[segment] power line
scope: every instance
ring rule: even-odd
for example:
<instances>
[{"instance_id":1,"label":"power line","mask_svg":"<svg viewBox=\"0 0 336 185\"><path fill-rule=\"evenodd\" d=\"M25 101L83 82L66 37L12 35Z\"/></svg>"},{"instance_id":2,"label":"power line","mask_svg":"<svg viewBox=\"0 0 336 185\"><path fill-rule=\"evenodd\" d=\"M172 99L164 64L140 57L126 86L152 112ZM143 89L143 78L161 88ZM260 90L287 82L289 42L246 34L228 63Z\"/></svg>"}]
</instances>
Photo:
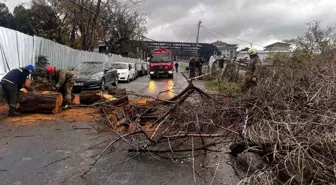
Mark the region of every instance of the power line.
<instances>
[{"instance_id":1,"label":"power line","mask_svg":"<svg viewBox=\"0 0 336 185\"><path fill-rule=\"evenodd\" d=\"M231 36L217 31L213 30L202 25L201 27L205 29L206 30L208 30L224 36L227 37L231 38L238 41L246 43L251 44L262 47L264 47L264 46L257 44L247 41L237 38Z\"/></svg>"},{"instance_id":2,"label":"power line","mask_svg":"<svg viewBox=\"0 0 336 185\"><path fill-rule=\"evenodd\" d=\"M194 33L185 41L183 42L188 42L191 38L195 36L195 33Z\"/></svg>"},{"instance_id":3,"label":"power line","mask_svg":"<svg viewBox=\"0 0 336 185\"><path fill-rule=\"evenodd\" d=\"M205 27L202 27L203 29L204 30L216 39L219 40L220 40L218 37L214 36L211 32L206 29L203 28Z\"/></svg>"}]
</instances>

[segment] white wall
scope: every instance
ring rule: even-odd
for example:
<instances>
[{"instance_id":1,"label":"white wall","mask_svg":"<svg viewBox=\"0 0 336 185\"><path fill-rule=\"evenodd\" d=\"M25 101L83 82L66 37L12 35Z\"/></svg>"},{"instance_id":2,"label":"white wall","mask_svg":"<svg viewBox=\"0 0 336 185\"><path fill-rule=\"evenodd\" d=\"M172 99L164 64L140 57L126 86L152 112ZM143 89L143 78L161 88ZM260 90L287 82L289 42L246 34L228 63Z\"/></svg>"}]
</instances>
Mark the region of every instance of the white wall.
<instances>
[{"instance_id":1,"label":"white wall","mask_svg":"<svg viewBox=\"0 0 336 185\"><path fill-rule=\"evenodd\" d=\"M274 50L274 52L259 50L258 53L259 58L262 60L263 60L268 57L270 53L278 53L289 54L292 52L288 51L277 51L275 52ZM239 51L237 55L237 58L243 58L247 57L249 60L249 54L245 51Z\"/></svg>"}]
</instances>

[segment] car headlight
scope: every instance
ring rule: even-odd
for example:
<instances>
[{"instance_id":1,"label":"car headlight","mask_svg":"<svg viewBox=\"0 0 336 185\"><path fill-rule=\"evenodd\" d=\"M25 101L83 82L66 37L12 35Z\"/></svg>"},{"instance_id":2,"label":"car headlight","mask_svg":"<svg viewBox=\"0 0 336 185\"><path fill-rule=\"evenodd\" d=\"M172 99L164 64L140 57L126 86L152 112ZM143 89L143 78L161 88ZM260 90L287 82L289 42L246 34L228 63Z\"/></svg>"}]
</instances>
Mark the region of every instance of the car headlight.
<instances>
[{"instance_id":1,"label":"car headlight","mask_svg":"<svg viewBox=\"0 0 336 185\"><path fill-rule=\"evenodd\" d=\"M88 80L92 81L96 81L100 80L100 77L92 77Z\"/></svg>"}]
</instances>

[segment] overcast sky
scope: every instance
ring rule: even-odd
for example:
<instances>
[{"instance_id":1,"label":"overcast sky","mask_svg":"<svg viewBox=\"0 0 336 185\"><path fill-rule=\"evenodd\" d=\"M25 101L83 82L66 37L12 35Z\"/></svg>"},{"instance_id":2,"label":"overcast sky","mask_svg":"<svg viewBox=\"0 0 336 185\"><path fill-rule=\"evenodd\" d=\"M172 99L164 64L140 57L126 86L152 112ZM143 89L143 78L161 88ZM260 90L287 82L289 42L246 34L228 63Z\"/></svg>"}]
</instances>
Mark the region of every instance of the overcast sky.
<instances>
[{"instance_id":1,"label":"overcast sky","mask_svg":"<svg viewBox=\"0 0 336 185\"><path fill-rule=\"evenodd\" d=\"M267 0L172 0L145 0L137 9L146 14L147 18L148 37L155 40L174 41L196 41L197 22L201 20L204 27L217 32L212 31L207 32L203 27L200 32L200 42L212 42L217 40L221 40L225 42L239 44L241 48L250 44L240 41L241 40L264 46L273 42L299 35L305 29L305 23L315 20L322 20L325 25L335 23L336 5L336 0L275 0L271 1ZM7 0L7 3L11 10L19 3L27 2L29 0ZM217 33L216 32L220 33L240 39L236 40Z\"/></svg>"}]
</instances>

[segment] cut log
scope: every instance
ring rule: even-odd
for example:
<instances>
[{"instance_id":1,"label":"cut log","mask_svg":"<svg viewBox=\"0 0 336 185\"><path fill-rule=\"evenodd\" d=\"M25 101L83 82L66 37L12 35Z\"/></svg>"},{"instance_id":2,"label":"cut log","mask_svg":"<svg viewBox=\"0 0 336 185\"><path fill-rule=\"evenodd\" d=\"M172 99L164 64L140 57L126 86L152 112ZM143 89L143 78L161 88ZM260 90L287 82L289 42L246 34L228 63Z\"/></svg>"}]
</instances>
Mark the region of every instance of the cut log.
<instances>
[{"instance_id":1,"label":"cut log","mask_svg":"<svg viewBox=\"0 0 336 185\"><path fill-rule=\"evenodd\" d=\"M124 106L128 104L129 104L129 100L127 96L123 96L125 97L122 97L116 100L109 102L109 105L112 106Z\"/></svg>"},{"instance_id":2,"label":"cut log","mask_svg":"<svg viewBox=\"0 0 336 185\"><path fill-rule=\"evenodd\" d=\"M111 86L111 87L108 88L108 94L109 94L117 98L125 97L127 94L126 89L124 88L119 88Z\"/></svg>"},{"instance_id":3,"label":"cut log","mask_svg":"<svg viewBox=\"0 0 336 185\"><path fill-rule=\"evenodd\" d=\"M80 93L79 95L80 103L86 105L90 105L103 99L103 95L102 91L98 90L100 91L85 91Z\"/></svg>"},{"instance_id":4,"label":"cut log","mask_svg":"<svg viewBox=\"0 0 336 185\"><path fill-rule=\"evenodd\" d=\"M19 106L18 107L18 111L22 113L39 113L50 114L54 114L58 113L62 111L62 107L63 99L62 94L57 92L52 92L48 91L46 92L34 92L24 93L20 94L18 101Z\"/></svg>"},{"instance_id":5,"label":"cut log","mask_svg":"<svg viewBox=\"0 0 336 185\"><path fill-rule=\"evenodd\" d=\"M22 88L21 87L20 92L24 93L28 93L28 90L26 88Z\"/></svg>"},{"instance_id":6,"label":"cut log","mask_svg":"<svg viewBox=\"0 0 336 185\"><path fill-rule=\"evenodd\" d=\"M75 105L79 105L80 103L80 99L79 94L72 94L72 103Z\"/></svg>"},{"instance_id":7,"label":"cut log","mask_svg":"<svg viewBox=\"0 0 336 185\"><path fill-rule=\"evenodd\" d=\"M42 91L51 91L53 90L53 86L52 83L46 82L45 83L33 84L31 84L31 88L32 90L37 92Z\"/></svg>"}]
</instances>

